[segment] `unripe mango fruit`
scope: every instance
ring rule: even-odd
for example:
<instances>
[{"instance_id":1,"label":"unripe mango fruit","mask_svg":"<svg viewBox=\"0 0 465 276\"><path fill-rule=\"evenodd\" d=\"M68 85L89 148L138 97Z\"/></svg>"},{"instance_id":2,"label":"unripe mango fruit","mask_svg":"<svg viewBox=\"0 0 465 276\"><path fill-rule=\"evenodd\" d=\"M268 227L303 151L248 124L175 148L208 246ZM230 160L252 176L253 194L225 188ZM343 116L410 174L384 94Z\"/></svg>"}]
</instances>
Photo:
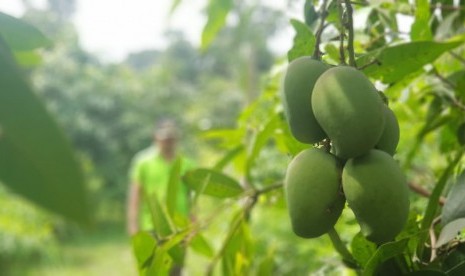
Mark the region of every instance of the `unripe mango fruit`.
<instances>
[{"instance_id":1,"label":"unripe mango fruit","mask_svg":"<svg viewBox=\"0 0 465 276\"><path fill-rule=\"evenodd\" d=\"M376 145L384 129L385 118L383 110L383 103L377 91L370 81L359 71L351 67L345 66L338 66L330 69L323 73L315 84L312 95L312 106L315 117L320 125L331 140L337 156L346 159L356 157L366 153Z\"/></svg>"},{"instance_id":2,"label":"unripe mango fruit","mask_svg":"<svg viewBox=\"0 0 465 276\"><path fill-rule=\"evenodd\" d=\"M289 125L292 135L299 141L303 143L316 143L326 138L326 135L316 120L313 114L311 102L311 96L314 85L319 76L329 68L329 66L320 61L314 59L310 57L300 57L294 60L289 64L284 80L283 99L283 103L287 121Z\"/></svg>"},{"instance_id":3,"label":"unripe mango fruit","mask_svg":"<svg viewBox=\"0 0 465 276\"><path fill-rule=\"evenodd\" d=\"M329 231L334 225L341 214L345 203L345 199L342 193L340 181L341 169L335 156L334 156L322 149L310 148L299 153L289 164L284 183L287 202L293 231L297 235L304 238L312 238L320 236Z\"/></svg>"},{"instance_id":4,"label":"unripe mango fruit","mask_svg":"<svg viewBox=\"0 0 465 276\"><path fill-rule=\"evenodd\" d=\"M391 156L394 155L398 144L400 135L399 126L397 119L395 115L391 109L384 104L385 124L384 129L382 134L376 146L376 148L384 151L390 154Z\"/></svg>"},{"instance_id":5,"label":"unripe mango fruit","mask_svg":"<svg viewBox=\"0 0 465 276\"><path fill-rule=\"evenodd\" d=\"M380 244L392 240L402 229L407 221L409 210L409 206L408 189L405 177L395 160L388 154L379 150L371 150L370 152L360 157L348 160L343 169L342 178L343 189L349 206L353 211L360 226L362 234L370 241Z\"/></svg>"}]
</instances>

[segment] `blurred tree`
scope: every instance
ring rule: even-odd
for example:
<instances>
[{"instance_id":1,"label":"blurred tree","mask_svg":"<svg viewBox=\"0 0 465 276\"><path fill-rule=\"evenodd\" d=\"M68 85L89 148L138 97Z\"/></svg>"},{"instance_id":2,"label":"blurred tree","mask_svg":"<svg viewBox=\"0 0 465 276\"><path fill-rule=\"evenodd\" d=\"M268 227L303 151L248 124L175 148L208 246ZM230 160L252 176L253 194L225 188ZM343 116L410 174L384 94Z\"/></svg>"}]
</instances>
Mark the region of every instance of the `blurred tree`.
<instances>
[{"instance_id":1,"label":"blurred tree","mask_svg":"<svg viewBox=\"0 0 465 276\"><path fill-rule=\"evenodd\" d=\"M136 70L143 70L147 69L157 63L160 55L162 53L158 50L143 50L143 51L132 53L129 54L125 61L127 64Z\"/></svg>"},{"instance_id":2,"label":"blurred tree","mask_svg":"<svg viewBox=\"0 0 465 276\"><path fill-rule=\"evenodd\" d=\"M60 19L64 20L68 18L74 14L76 10L76 0L48 0L49 9L60 17Z\"/></svg>"},{"instance_id":3,"label":"blurred tree","mask_svg":"<svg viewBox=\"0 0 465 276\"><path fill-rule=\"evenodd\" d=\"M189 154L195 155L199 147L192 147L192 134L201 129L216 127L234 126L236 117L246 102L250 101L248 94L258 95L259 76L267 71L273 62L272 54L267 48L267 38L276 31L279 13L265 8L248 6L237 10L238 17L249 18L247 23L238 23L225 30L222 35L206 52L200 53L189 43L180 31L170 31L165 34L170 44L164 51L148 50L130 55L122 64L103 64L95 57L80 48L77 32L64 14L72 11L73 3L51 1L47 10L41 10L30 7L23 18L42 29L54 39L54 47L43 55L44 63L33 71L33 80L39 94L70 136L77 149L91 159L102 182L101 198L111 198L120 203L124 202L126 186L126 172L131 156L150 142L153 123L156 118L168 116L179 121L188 138L184 146ZM248 88L236 85L240 78L248 78ZM243 49L239 61L232 54L239 48ZM267 24L257 24L261 21ZM246 50L253 49L253 53ZM247 30L247 35L242 34Z\"/></svg>"}]
</instances>

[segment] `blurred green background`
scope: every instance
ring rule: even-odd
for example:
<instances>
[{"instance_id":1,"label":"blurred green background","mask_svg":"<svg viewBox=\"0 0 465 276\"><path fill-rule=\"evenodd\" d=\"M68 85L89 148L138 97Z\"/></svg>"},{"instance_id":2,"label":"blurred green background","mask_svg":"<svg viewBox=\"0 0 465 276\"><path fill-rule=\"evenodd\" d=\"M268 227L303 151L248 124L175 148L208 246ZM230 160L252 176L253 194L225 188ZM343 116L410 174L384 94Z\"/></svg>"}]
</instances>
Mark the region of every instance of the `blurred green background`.
<instances>
[{"instance_id":1,"label":"blurred green background","mask_svg":"<svg viewBox=\"0 0 465 276\"><path fill-rule=\"evenodd\" d=\"M3 275L135 275L137 270L130 246L130 240L125 231L125 211L128 167L133 155L150 144L154 122L165 117L173 118L180 124L182 131L181 151L201 165L208 166L222 155L216 151L217 143L201 139L206 130L234 128L241 110L258 97L263 77L277 60L277 56L269 47L269 40L282 30L286 20L282 11L256 2L244 3L235 9L234 16L238 22L223 29L208 49L202 51L186 38L185 30L173 28L164 32L165 47L147 49L130 53L120 60L104 58L81 47L79 31L72 21L80 1L52 0L47 1L20 1L12 6L21 5L24 9L20 18L38 28L53 42L52 46L40 50L40 59L28 65L25 70L31 81L31 86L70 139L85 174L85 183L90 192L92 211L95 223L92 227L83 228L37 207L4 187L0 190L2 209L0 213L0 265ZM272 217L280 216L281 224L263 220L259 227L274 228L267 235L278 243L280 239L274 232L295 240L289 231L284 209L270 204L270 208L263 208L263 212L273 212ZM207 259L193 253L189 255L188 270L195 274L201 272L207 263ZM268 171L281 176L288 161L285 156L279 156L280 162L267 162ZM210 230L213 243L219 242L227 226L219 221ZM201 208L211 210L218 202L205 198ZM277 153L270 150L268 159L277 157ZM305 269L306 262L304 257L301 269ZM289 264L289 271L298 266ZM108 2L108 10L113 4ZM226 210L225 216L232 214Z\"/></svg>"},{"instance_id":2,"label":"blurred green background","mask_svg":"<svg viewBox=\"0 0 465 276\"><path fill-rule=\"evenodd\" d=\"M137 275L137 265L125 227L125 208L128 184L127 173L131 159L137 152L150 144L154 122L165 117L175 118L182 130L181 152L198 163L199 167L212 167L221 159L238 150L231 165L225 168L225 172L247 185L252 179L256 188L271 187L282 179L291 156L304 147L292 139L284 123L279 96L281 80L287 61L286 52L291 46L294 33L289 27L290 11L297 11L297 16L315 29L316 18L307 9L305 16L302 10L305 1L284 0L282 5L267 3L272 1L237 1L228 10L227 22L219 32L203 38L203 43L192 40L192 30L173 26L162 34L163 45L117 54L86 49L74 19L79 13L79 0L19 1L15 4L23 7L20 18L39 29L53 42L50 46L37 50L34 58L23 58L22 69L36 94L64 131L71 143L84 174L86 187L89 192L93 224L85 228L42 209L14 193L5 186L0 186L0 275ZM456 128L464 121L463 114L454 109L450 88L420 66L416 71L392 84L383 88L400 122L401 138L396 158L407 170L408 179L429 190L433 189L436 178L450 161L451 152L460 148L456 140ZM249 222L240 230L240 252L249 255L236 257L243 261L237 266L252 266L265 275L350 275L326 236L309 241L297 238L291 231L281 190L277 189L258 198ZM412 22L415 16L407 1L381 1L389 4L357 9L356 18L367 21L357 25L356 52L375 50L393 42L406 42L405 26L397 25L397 16L406 15L403 22ZM197 212L200 221L215 215L202 234L216 253L219 249L233 219L245 205L241 200L217 199L201 196ZM185 275L203 275L212 258L210 251L200 253L189 248ZM436 68L448 76L458 72L455 80L462 88L463 64L449 55L435 61ZM336 227L344 241L351 240L359 229L350 210L346 209ZM330 36L337 36L337 30L329 28L325 38L325 62L338 64L336 41ZM411 194L413 225L427 203L426 199ZM443 20L435 25L437 39L445 39L455 35ZM123 24L114 16L107 19L129 38ZM197 11L200 18L222 13L218 11ZM102 5L110 11L115 3L108 1ZM399 33L388 39L388 32L395 28ZM328 21L336 22L334 10ZM454 31L463 32L462 22ZM114 38L118 33L108 31L107 35ZM456 89L457 99L465 97ZM454 174L464 167L460 162ZM122 13L126 21L132 15ZM188 0L180 4L189 8ZM193 19L192 28L200 24ZM454 16L449 23L455 26ZM463 56L463 45L458 52ZM210 40L208 47L201 46ZM138 33L138 29L128 31Z\"/></svg>"}]
</instances>

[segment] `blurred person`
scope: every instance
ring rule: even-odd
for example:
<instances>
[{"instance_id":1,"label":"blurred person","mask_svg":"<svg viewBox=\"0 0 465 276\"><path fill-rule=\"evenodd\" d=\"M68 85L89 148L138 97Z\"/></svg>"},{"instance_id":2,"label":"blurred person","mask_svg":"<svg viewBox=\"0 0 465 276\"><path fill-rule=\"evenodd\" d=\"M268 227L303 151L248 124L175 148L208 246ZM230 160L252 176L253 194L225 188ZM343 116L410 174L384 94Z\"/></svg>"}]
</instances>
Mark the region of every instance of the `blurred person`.
<instances>
[{"instance_id":1,"label":"blurred person","mask_svg":"<svg viewBox=\"0 0 465 276\"><path fill-rule=\"evenodd\" d=\"M161 204L166 204L168 185L172 168L176 159L180 158L181 166L181 175L194 166L191 160L178 156L177 145L179 137L179 132L174 122L170 120L164 120L155 127L152 145L138 153L133 158L129 174L130 184L128 196L127 213L127 231L131 237L140 231L147 231L155 235L165 235L168 233L157 233L152 221L152 217L147 202L149 200L155 196ZM176 212L187 218L189 217L190 194L188 188L180 181L176 201ZM173 259L175 264L170 274L173 275L181 275L181 269L185 256L185 249L180 247L175 247L169 252ZM163 232L163 228L157 230Z\"/></svg>"}]
</instances>

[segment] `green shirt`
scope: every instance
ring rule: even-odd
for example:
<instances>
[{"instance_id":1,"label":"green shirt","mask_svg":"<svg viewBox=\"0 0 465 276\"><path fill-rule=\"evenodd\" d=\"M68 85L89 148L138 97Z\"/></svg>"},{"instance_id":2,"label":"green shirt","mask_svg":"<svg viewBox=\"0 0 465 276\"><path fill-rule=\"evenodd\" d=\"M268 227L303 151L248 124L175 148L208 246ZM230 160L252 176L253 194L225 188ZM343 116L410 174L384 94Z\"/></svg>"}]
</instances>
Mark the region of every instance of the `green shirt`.
<instances>
[{"instance_id":1,"label":"green shirt","mask_svg":"<svg viewBox=\"0 0 465 276\"><path fill-rule=\"evenodd\" d=\"M142 230L153 230L152 218L146 200L156 196L158 200L161 204L166 206L168 185L171 171L174 161L166 161L159 153L155 146L152 146L138 153L133 159L130 171L131 182L141 186L142 194L146 197L142 197L139 215L139 223ZM176 212L187 215L189 211L188 201L189 193L187 187L181 182L178 189L176 204ZM193 167L193 163L187 159L181 158L181 175Z\"/></svg>"}]
</instances>

